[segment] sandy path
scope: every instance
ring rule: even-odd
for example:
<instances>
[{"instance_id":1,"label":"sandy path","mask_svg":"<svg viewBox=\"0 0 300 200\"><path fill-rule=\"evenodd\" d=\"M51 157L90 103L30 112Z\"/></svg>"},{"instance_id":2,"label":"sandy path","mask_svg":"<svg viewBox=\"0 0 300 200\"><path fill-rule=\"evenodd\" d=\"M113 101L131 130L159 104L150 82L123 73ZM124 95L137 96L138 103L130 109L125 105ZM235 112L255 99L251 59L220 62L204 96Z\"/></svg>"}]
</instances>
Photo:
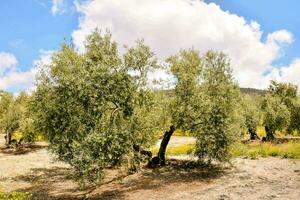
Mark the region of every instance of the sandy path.
<instances>
[{"instance_id":1,"label":"sandy path","mask_svg":"<svg viewBox=\"0 0 300 200\"><path fill-rule=\"evenodd\" d=\"M181 199L185 200L212 199L280 199L284 200L288 199L295 200L300 200L300 160L294 160L275 158L263 158L255 160L237 158L232 161L234 167L229 168L220 174L212 170L202 169L187 170L171 164L166 167L153 170L148 169L120 180L112 180L115 174L111 173L111 179L107 178L106 183L98 187L88 191L80 191L78 185L71 178L73 172L67 165L58 162L54 162L46 148L42 148L23 154L17 155L0 152L0 186L4 191L22 190L34 193L37 199L82 199L87 196L93 199L123 199L138 200L142 199L163 200L170 200Z\"/></svg>"},{"instance_id":2,"label":"sandy path","mask_svg":"<svg viewBox=\"0 0 300 200\"><path fill-rule=\"evenodd\" d=\"M47 149L47 145L44 143L37 143L36 147L28 151L19 153L18 151L14 152L13 150L8 151L3 148L5 143L2 135L0 135L0 190L7 192L11 192L17 190L29 192L33 194L34 200L68 199L82 199L84 192L79 189L79 185L72 180L73 171L71 169L68 164L56 161Z\"/></svg>"},{"instance_id":3,"label":"sandy path","mask_svg":"<svg viewBox=\"0 0 300 200\"><path fill-rule=\"evenodd\" d=\"M199 188L199 191L185 192L179 192L175 195L163 199L193 199L197 200L224 199L268 199L295 200L300 199L300 160L292 160L276 158L261 158L256 160L244 159L235 159L233 163L235 167L232 172L213 181L213 182L208 188L202 189ZM162 199L161 197L156 199Z\"/></svg>"}]
</instances>

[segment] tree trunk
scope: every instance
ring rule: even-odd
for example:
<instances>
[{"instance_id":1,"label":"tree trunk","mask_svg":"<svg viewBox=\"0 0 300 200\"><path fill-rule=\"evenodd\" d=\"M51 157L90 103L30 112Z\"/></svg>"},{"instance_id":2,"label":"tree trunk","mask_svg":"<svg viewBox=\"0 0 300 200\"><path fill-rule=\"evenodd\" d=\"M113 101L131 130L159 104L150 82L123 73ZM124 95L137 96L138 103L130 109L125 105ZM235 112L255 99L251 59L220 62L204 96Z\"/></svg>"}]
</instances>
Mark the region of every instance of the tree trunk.
<instances>
[{"instance_id":1,"label":"tree trunk","mask_svg":"<svg viewBox=\"0 0 300 200\"><path fill-rule=\"evenodd\" d=\"M12 138L12 134L8 131L5 136L6 145L8 146L11 145Z\"/></svg>"},{"instance_id":2,"label":"tree trunk","mask_svg":"<svg viewBox=\"0 0 300 200\"><path fill-rule=\"evenodd\" d=\"M275 139L274 135L274 131L273 131L267 126L265 126L266 136L266 140L269 141L274 140Z\"/></svg>"},{"instance_id":3,"label":"tree trunk","mask_svg":"<svg viewBox=\"0 0 300 200\"><path fill-rule=\"evenodd\" d=\"M257 133L255 133L257 132L252 129L250 128L249 127L248 131L250 135L250 140L253 140L260 139Z\"/></svg>"},{"instance_id":4,"label":"tree trunk","mask_svg":"<svg viewBox=\"0 0 300 200\"><path fill-rule=\"evenodd\" d=\"M160 166L164 166L165 164L165 154L167 146L171 137L175 130L175 127L172 125L170 128L170 130L165 132L162 140L161 143L159 151L156 157L152 158L149 164L149 166L154 167L160 165Z\"/></svg>"}]
</instances>

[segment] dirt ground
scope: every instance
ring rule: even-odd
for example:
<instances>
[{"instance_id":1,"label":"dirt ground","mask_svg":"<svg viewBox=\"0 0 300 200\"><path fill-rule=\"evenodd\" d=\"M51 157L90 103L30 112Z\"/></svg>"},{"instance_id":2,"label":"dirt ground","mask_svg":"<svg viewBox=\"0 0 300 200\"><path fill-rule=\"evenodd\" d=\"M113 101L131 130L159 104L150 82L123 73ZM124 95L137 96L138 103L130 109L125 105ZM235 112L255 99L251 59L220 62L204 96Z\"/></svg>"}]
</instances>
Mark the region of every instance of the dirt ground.
<instances>
[{"instance_id":1,"label":"dirt ground","mask_svg":"<svg viewBox=\"0 0 300 200\"><path fill-rule=\"evenodd\" d=\"M35 199L102 199L106 200L111 199L122 199L139 200L143 199L158 200L172 200L179 199L190 200L205 199L209 200L218 199L280 199L284 200L291 199L300 200L300 160L294 160L275 158L263 158L254 160L238 158L232 161L232 166L227 166L225 169L201 167L193 168L190 161L184 161L181 156L176 158L178 160L170 159L167 166L159 169L146 169L139 173L131 175L121 179L116 176L118 170L109 170L104 182L101 186L80 190L79 185L72 180L73 173L71 169L68 165L54 161L44 144L38 144L31 148L16 152L4 148L2 135L0 135L0 189L8 192L18 190L30 192L34 194Z\"/></svg>"}]
</instances>

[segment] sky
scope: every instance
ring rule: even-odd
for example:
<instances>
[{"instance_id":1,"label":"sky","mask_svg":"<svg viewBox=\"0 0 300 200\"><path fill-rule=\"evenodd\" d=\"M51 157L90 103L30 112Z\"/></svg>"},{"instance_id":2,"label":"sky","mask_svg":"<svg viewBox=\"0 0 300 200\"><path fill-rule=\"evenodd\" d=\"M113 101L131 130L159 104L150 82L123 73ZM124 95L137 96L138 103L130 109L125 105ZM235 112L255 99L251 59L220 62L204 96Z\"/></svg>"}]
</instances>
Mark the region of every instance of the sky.
<instances>
[{"instance_id":1,"label":"sky","mask_svg":"<svg viewBox=\"0 0 300 200\"><path fill-rule=\"evenodd\" d=\"M73 42L79 53L84 52L84 38L96 27L102 30L109 29L112 33L113 39L117 41L121 53L123 44L133 45L137 39L144 38L146 44L150 46L160 61L164 61L168 56L178 53L179 49L194 48L203 53L209 50L221 50L230 58L234 76L241 87L266 88L270 80L275 80L283 82L290 82L300 87L300 1L296 0L275 1L271 0L209 0L203 1L195 0L62 0L1 0L0 5L0 89L17 93L22 90L34 90L34 80L38 64L50 62L52 53L58 50L63 41ZM168 75L162 71L158 71L151 75L164 79L169 79Z\"/></svg>"}]
</instances>

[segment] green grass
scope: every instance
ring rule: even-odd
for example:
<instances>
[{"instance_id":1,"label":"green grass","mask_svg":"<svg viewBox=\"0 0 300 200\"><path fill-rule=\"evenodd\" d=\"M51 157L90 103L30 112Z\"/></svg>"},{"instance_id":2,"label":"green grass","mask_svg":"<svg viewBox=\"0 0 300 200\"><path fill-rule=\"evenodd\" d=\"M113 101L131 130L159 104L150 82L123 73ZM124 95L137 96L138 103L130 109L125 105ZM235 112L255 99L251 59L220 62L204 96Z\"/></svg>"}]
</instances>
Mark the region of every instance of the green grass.
<instances>
[{"instance_id":1,"label":"green grass","mask_svg":"<svg viewBox=\"0 0 300 200\"><path fill-rule=\"evenodd\" d=\"M174 131L176 132L173 133L173 136L189 136L192 134L188 131L183 131L178 129Z\"/></svg>"},{"instance_id":2,"label":"green grass","mask_svg":"<svg viewBox=\"0 0 300 200\"><path fill-rule=\"evenodd\" d=\"M266 132L264 127L262 126L258 126L257 128L257 132L260 137L262 137L266 136ZM279 137L283 137L289 135L287 131L285 130L281 131L276 131L276 136ZM291 136L299 136L300 134L298 130L294 130L291 134Z\"/></svg>"},{"instance_id":3,"label":"green grass","mask_svg":"<svg viewBox=\"0 0 300 200\"><path fill-rule=\"evenodd\" d=\"M262 126L258 126L257 128L257 132L260 137L266 136L265 128Z\"/></svg>"},{"instance_id":4,"label":"green grass","mask_svg":"<svg viewBox=\"0 0 300 200\"><path fill-rule=\"evenodd\" d=\"M21 132L17 131L13 133L12 138L13 139L20 140L23 136L23 134Z\"/></svg>"},{"instance_id":5,"label":"green grass","mask_svg":"<svg viewBox=\"0 0 300 200\"><path fill-rule=\"evenodd\" d=\"M191 136L191 133L187 131L178 130L178 129L172 134L175 136ZM257 132L260 137L266 136L266 134L265 127L261 126L258 126L257 128ZM281 134L280 132L277 133Z\"/></svg>"},{"instance_id":6,"label":"green grass","mask_svg":"<svg viewBox=\"0 0 300 200\"><path fill-rule=\"evenodd\" d=\"M234 157L239 157L254 158L263 157L276 156L284 158L299 159L300 159L300 142L289 142L281 144L265 143L256 142L254 143L246 144L238 143L234 145L233 146L230 150L231 155ZM193 154L193 153L195 149L194 144L185 144L175 147L171 147L167 148L166 156L167 155L172 155L172 156L176 155L180 155ZM154 146L151 150L154 155L158 152L158 148Z\"/></svg>"},{"instance_id":7,"label":"green grass","mask_svg":"<svg viewBox=\"0 0 300 200\"><path fill-rule=\"evenodd\" d=\"M192 154L194 151L194 144L183 144L185 145L181 145L176 147L168 147L166 151L166 155L181 155ZM157 154L158 150L158 148L157 147L153 147L152 149L151 147L151 151L154 155Z\"/></svg>"},{"instance_id":8,"label":"green grass","mask_svg":"<svg viewBox=\"0 0 300 200\"><path fill-rule=\"evenodd\" d=\"M173 134L173 136L191 136L192 134L188 131L176 130ZM260 137L262 137L266 136L266 134L264 126L258 126L257 128L257 132ZM285 131L276 131L276 135L282 137L288 134L287 133L286 131ZM300 135L299 131L292 131L294 132L290 135L296 136L299 136Z\"/></svg>"},{"instance_id":9,"label":"green grass","mask_svg":"<svg viewBox=\"0 0 300 200\"><path fill-rule=\"evenodd\" d=\"M259 157L278 156L283 158L300 159L300 142L288 142L281 144L265 143L235 144L230 151L233 157L238 157L256 158Z\"/></svg>"},{"instance_id":10,"label":"green grass","mask_svg":"<svg viewBox=\"0 0 300 200\"><path fill-rule=\"evenodd\" d=\"M7 194L9 193L5 193L0 191L0 199L3 200L28 200L32 199L32 194L31 194L27 192L15 192L17 191Z\"/></svg>"},{"instance_id":11,"label":"green grass","mask_svg":"<svg viewBox=\"0 0 300 200\"><path fill-rule=\"evenodd\" d=\"M300 136L300 132L298 130L294 130L292 133L293 136Z\"/></svg>"},{"instance_id":12,"label":"green grass","mask_svg":"<svg viewBox=\"0 0 300 200\"><path fill-rule=\"evenodd\" d=\"M266 136L266 132L264 126L258 126L257 128L257 132L260 137L262 137ZM275 134L277 136L282 137L286 135L287 133L283 131L276 131Z\"/></svg>"},{"instance_id":13,"label":"green grass","mask_svg":"<svg viewBox=\"0 0 300 200\"><path fill-rule=\"evenodd\" d=\"M32 198L32 194L28 192L14 191L10 193L3 192L2 186L0 184L0 200L31 200Z\"/></svg>"},{"instance_id":14,"label":"green grass","mask_svg":"<svg viewBox=\"0 0 300 200\"><path fill-rule=\"evenodd\" d=\"M44 135L40 133L36 133L34 136L34 141L38 142L43 141L47 141ZM18 131L17 131L13 133L12 138L13 139L19 140L24 137L22 132Z\"/></svg>"}]
</instances>

